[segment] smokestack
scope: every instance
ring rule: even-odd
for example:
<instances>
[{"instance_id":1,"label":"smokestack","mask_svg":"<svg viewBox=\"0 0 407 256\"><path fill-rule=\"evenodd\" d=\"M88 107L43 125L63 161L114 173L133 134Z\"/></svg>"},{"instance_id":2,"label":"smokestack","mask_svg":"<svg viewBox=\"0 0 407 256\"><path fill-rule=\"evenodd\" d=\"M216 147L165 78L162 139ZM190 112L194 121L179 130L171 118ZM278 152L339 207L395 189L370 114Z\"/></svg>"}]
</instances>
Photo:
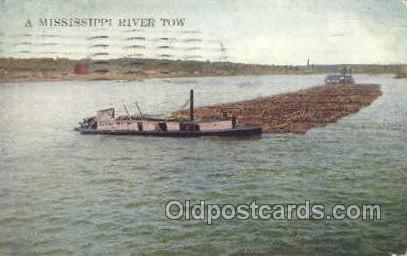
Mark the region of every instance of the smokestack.
<instances>
[{"instance_id":1,"label":"smokestack","mask_svg":"<svg viewBox=\"0 0 407 256\"><path fill-rule=\"evenodd\" d=\"M194 98L194 93L192 89L190 91L190 121L194 121L194 100L193 102Z\"/></svg>"}]
</instances>

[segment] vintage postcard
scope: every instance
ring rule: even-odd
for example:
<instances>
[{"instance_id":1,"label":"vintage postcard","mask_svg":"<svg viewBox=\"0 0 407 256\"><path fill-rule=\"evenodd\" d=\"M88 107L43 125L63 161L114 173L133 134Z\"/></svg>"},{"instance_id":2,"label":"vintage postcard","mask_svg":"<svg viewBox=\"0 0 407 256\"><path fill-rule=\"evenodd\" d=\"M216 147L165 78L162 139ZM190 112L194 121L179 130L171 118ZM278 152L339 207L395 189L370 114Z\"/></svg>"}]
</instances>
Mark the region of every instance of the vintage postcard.
<instances>
[{"instance_id":1,"label":"vintage postcard","mask_svg":"<svg viewBox=\"0 0 407 256\"><path fill-rule=\"evenodd\" d=\"M407 0L131 0L0 0L0 255L334 255L407 256Z\"/></svg>"}]
</instances>

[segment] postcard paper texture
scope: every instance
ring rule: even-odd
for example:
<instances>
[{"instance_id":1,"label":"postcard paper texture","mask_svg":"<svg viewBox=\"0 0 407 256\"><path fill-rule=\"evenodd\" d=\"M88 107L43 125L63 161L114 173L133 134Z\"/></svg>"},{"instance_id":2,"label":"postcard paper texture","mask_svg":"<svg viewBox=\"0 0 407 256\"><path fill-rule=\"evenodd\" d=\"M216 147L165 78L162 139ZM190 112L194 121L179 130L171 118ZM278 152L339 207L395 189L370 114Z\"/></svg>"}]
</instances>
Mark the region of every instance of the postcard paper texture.
<instances>
[{"instance_id":1,"label":"postcard paper texture","mask_svg":"<svg viewBox=\"0 0 407 256\"><path fill-rule=\"evenodd\" d=\"M406 255L407 251L407 82L407 0L285 0L237 1L101 0L0 0L0 255Z\"/></svg>"}]
</instances>

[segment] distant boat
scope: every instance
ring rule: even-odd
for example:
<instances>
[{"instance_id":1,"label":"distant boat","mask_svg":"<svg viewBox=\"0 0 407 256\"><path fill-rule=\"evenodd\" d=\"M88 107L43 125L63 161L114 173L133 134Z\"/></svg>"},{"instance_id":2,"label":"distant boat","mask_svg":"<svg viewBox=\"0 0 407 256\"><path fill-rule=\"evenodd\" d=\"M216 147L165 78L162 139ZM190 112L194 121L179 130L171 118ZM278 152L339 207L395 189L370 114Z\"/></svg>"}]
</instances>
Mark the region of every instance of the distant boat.
<instances>
[{"instance_id":1,"label":"distant boat","mask_svg":"<svg viewBox=\"0 0 407 256\"><path fill-rule=\"evenodd\" d=\"M128 115L115 117L115 109L113 108L98 111L96 116L83 119L83 122L80 122L80 126L74 129L82 134L96 134L119 135L153 136L164 137L190 137L213 136L238 137L262 135L262 128L257 126L251 127L239 127L237 117L226 118L223 120L216 120L194 121L193 90L190 91L190 105L189 118L185 120L177 119L167 119L161 118L151 115L146 115L142 113L138 105L136 105L140 113L136 116L130 114L126 106L125 109Z\"/></svg>"},{"instance_id":2,"label":"distant boat","mask_svg":"<svg viewBox=\"0 0 407 256\"><path fill-rule=\"evenodd\" d=\"M325 80L325 84L354 84L354 80L352 76L352 71L350 67L349 70L347 70L346 66L341 74L333 74L326 76Z\"/></svg>"}]
</instances>

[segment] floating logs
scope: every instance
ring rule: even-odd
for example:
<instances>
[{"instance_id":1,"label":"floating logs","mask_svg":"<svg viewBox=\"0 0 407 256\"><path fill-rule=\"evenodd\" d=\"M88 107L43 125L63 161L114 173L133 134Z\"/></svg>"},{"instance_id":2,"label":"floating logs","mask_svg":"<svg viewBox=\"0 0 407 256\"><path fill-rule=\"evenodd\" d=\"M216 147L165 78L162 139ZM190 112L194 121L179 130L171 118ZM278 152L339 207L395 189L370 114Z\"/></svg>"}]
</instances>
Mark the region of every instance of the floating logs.
<instances>
[{"instance_id":1,"label":"floating logs","mask_svg":"<svg viewBox=\"0 0 407 256\"><path fill-rule=\"evenodd\" d=\"M340 118L358 111L362 108L371 104L375 99L381 95L380 86L373 84L340 84L338 85L324 85L278 95L258 98L250 100L217 105L200 107L195 109L194 114L196 119L223 119L221 118L236 116L238 121L239 126L260 125L265 133L304 133L308 130L314 127L319 127L336 121ZM180 115L188 115L188 111L182 111Z\"/></svg>"}]
</instances>

